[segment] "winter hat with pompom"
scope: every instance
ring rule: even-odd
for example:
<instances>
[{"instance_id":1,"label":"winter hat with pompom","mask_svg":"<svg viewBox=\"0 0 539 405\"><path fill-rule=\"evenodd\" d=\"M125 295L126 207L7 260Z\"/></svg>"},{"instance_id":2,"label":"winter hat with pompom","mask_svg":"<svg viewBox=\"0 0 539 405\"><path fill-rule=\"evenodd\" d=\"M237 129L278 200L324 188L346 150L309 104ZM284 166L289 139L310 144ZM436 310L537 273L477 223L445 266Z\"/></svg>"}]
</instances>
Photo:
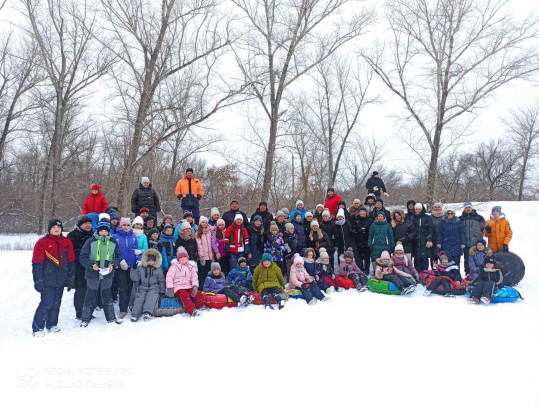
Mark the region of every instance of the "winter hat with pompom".
<instances>
[{"instance_id":1,"label":"winter hat with pompom","mask_svg":"<svg viewBox=\"0 0 539 405\"><path fill-rule=\"evenodd\" d=\"M319 222L317 220L313 220L312 222L311 220L311 227L319 227Z\"/></svg>"},{"instance_id":2,"label":"winter hat with pompom","mask_svg":"<svg viewBox=\"0 0 539 405\"><path fill-rule=\"evenodd\" d=\"M189 229L191 229L191 225L186 221L182 221L180 229L182 231Z\"/></svg>"},{"instance_id":3,"label":"winter hat with pompom","mask_svg":"<svg viewBox=\"0 0 539 405\"><path fill-rule=\"evenodd\" d=\"M297 253L294 255L293 264L295 266L299 263L304 264L304 259Z\"/></svg>"},{"instance_id":4,"label":"winter hat with pompom","mask_svg":"<svg viewBox=\"0 0 539 405\"><path fill-rule=\"evenodd\" d=\"M186 250L183 246L180 246L178 249L177 254L177 258L178 260L183 257L185 257L189 258L188 252Z\"/></svg>"},{"instance_id":5,"label":"winter hat with pompom","mask_svg":"<svg viewBox=\"0 0 539 405\"><path fill-rule=\"evenodd\" d=\"M208 223L208 218L204 216L201 216L199 219L199 225L200 225L204 222Z\"/></svg>"},{"instance_id":6,"label":"winter hat with pompom","mask_svg":"<svg viewBox=\"0 0 539 405\"><path fill-rule=\"evenodd\" d=\"M341 208L340 208L337 213L336 218L342 217L345 218L345 213L343 209Z\"/></svg>"},{"instance_id":7,"label":"winter hat with pompom","mask_svg":"<svg viewBox=\"0 0 539 405\"><path fill-rule=\"evenodd\" d=\"M214 207L212 208L211 209L211 214L210 212L211 217L215 216L216 215L220 215L220 213L218 209L219 208Z\"/></svg>"},{"instance_id":8,"label":"winter hat with pompom","mask_svg":"<svg viewBox=\"0 0 539 405\"><path fill-rule=\"evenodd\" d=\"M270 232L274 232L273 231L279 232L279 229L275 221L272 221L270 227Z\"/></svg>"},{"instance_id":9,"label":"winter hat with pompom","mask_svg":"<svg viewBox=\"0 0 539 405\"><path fill-rule=\"evenodd\" d=\"M345 258L349 258L354 259L354 254L352 248L348 248L344 254Z\"/></svg>"},{"instance_id":10,"label":"winter hat with pompom","mask_svg":"<svg viewBox=\"0 0 539 405\"><path fill-rule=\"evenodd\" d=\"M289 222L285 224L285 230L287 231L291 231L289 230L295 229L293 224Z\"/></svg>"},{"instance_id":11,"label":"winter hat with pompom","mask_svg":"<svg viewBox=\"0 0 539 405\"><path fill-rule=\"evenodd\" d=\"M242 214L238 213L237 213L234 218L234 221L238 220L239 218L239 220L243 221L243 217Z\"/></svg>"},{"instance_id":12,"label":"winter hat with pompom","mask_svg":"<svg viewBox=\"0 0 539 405\"><path fill-rule=\"evenodd\" d=\"M142 217L138 216L133 220L132 226L133 225L137 224L144 225L144 221Z\"/></svg>"},{"instance_id":13,"label":"winter hat with pompom","mask_svg":"<svg viewBox=\"0 0 539 405\"><path fill-rule=\"evenodd\" d=\"M222 225L220 224L226 225L225 221L224 220L220 218L220 219L217 220L216 224L217 226Z\"/></svg>"},{"instance_id":14,"label":"winter hat with pompom","mask_svg":"<svg viewBox=\"0 0 539 405\"><path fill-rule=\"evenodd\" d=\"M404 250L403 245L399 242L398 242L395 247L394 249L396 253L396 251L404 252Z\"/></svg>"},{"instance_id":15,"label":"winter hat with pompom","mask_svg":"<svg viewBox=\"0 0 539 405\"><path fill-rule=\"evenodd\" d=\"M383 251L381 254L380 259L383 260L389 260L391 259L388 251Z\"/></svg>"},{"instance_id":16,"label":"winter hat with pompom","mask_svg":"<svg viewBox=\"0 0 539 405\"><path fill-rule=\"evenodd\" d=\"M325 248L320 248L319 251L320 259L329 259L329 256Z\"/></svg>"}]
</instances>

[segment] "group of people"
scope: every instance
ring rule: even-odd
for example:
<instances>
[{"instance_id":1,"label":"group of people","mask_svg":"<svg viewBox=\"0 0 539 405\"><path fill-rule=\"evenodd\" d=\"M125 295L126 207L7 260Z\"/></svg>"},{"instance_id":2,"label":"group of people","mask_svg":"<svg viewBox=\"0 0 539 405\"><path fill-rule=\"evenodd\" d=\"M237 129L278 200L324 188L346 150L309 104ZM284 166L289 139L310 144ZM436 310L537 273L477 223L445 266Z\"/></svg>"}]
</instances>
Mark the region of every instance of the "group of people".
<instances>
[{"instance_id":1,"label":"group of people","mask_svg":"<svg viewBox=\"0 0 539 405\"><path fill-rule=\"evenodd\" d=\"M396 209L391 212L385 208L382 194L388 195L384 184L376 171L366 184L369 193L363 202L356 198L349 208L332 187L328 188L325 201L309 212L299 199L292 211L282 207L273 215L263 200L249 219L236 200L230 202L230 209L221 215L217 208L211 208L209 217L200 216L199 202L205 194L202 185L189 168L174 190L181 203L184 216L176 223L171 215L164 215L158 226L159 199L148 178L144 176L132 197L133 218L121 217L115 207L109 206L98 185L94 185L84 203L82 214L74 229L64 238L62 221L54 219L49 222L48 234L36 243L32 259L34 287L42 296L32 324L34 335L43 336L45 328L57 333L58 316L64 287L75 289L74 302L76 316L85 328L90 323L95 309L102 309L108 322L121 323L131 310L131 320L149 319L161 296L178 297L187 313L195 317L204 306L204 293L223 294L241 306L252 302L252 290L260 293L266 307L271 308L274 301L281 310L285 302L283 295L287 284L289 289L298 289L309 305L328 300L331 292L351 288L364 291L370 277L391 281L405 294L412 292L419 279L419 273L431 269L441 277L439 284L451 295L446 279L462 280L461 259L464 255L464 273L481 285L470 298L475 302L489 300L500 281L496 268L492 253L500 250L508 251L512 235L511 228L500 207L494 206L488 222L476 212L471 203L466 203L460 217L451 209L445 209L437 202L429 215L424 204L409 200L404 210ZM117 317L113 305L117 300L120 309Z\"/></svg>"}]
</instances>

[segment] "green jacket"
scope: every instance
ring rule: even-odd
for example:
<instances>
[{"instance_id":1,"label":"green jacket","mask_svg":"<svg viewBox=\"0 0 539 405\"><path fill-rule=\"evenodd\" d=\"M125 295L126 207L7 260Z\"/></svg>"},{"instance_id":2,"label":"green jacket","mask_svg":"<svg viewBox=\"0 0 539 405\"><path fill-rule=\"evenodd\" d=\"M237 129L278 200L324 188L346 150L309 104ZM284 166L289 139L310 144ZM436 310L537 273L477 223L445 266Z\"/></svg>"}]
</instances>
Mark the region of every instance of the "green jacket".
<instances>
[{"instance_id":1,"label":"green jacket","mask_svg":"<svg viewBox=\"0 0 539 405\"><path fill-rule=\"evenodd\" d=\"M378 259L383 251L386 250L391 253L395 246L394 237L393 231L391 225L385 220L382 222L375 221L370 227L369 231L368 246L372 247L371 260Z\"/></svg>"},{"instance_id":2,"label":"green jacket","mask_svg":"<svg viewBox=\"0 0 539 405\"><path fill-rule=\"evenodd\" d=\"M255 268L253 276L253 288L260 293L266 288L270 288L277 287L282 291L285 287L285 281L283 277L282 273L280 269L274 261L271 266L266 269L261 263Z\"/></svg>"}]
</instances>

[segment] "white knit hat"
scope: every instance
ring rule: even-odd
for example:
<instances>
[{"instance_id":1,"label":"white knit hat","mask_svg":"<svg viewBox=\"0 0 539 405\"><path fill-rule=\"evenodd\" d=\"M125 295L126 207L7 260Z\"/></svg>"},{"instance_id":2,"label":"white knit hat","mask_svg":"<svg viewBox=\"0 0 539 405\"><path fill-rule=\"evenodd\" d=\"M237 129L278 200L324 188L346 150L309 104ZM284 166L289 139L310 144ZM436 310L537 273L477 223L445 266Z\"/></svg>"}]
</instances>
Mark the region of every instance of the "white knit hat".
<instances>
[{"instance_id":1,"label":"white knit hat","mask_svg":"<svg viewBox=\"0 0 539 405\"><path fill-rule=\"evenodd\" d=\"M144 225L144 219L143 221L142 217L138 216L133 220L132 225L138 224L143 225Z\"/></svg>"},{"instance_id":2,"label":"white knit hat","mask_svg":"<svg viewBox=\"0 0 539 405\"><path fill-rule=\"evenodd\" d=\"M402 244L401 243L397 243L394 249L396 251L400 251L404 252L404 248Z\"/></svg>"},{"instance_id":3,"label":"white knit hat","mask_svg":"<svg viewBox=\"0 0 539 405\"><path fill-rule=\"evenodd\" d=\"M345 213L343 209L341 208L340 208L337 213L336 218L341 217L345 218Z\"/></svg>"},{"instance_id":4,"label":"white knit hat","mask_svg":"<svg viewBox=\"0 0 539 405\"><path fill-rule=\"evenodd\" d=\"M110 215L106 213L100 213L98 218L98 222L102 222L105 219L109 221L110 223Z\"/></svg>"},{"instance_id":5,"label":"white knit hat","mask_svg":"<svg viewBox=\"0 0 539 405\"><path fill-rule=\"evenodd\" d=\"M311 220L311 227L317 226L318 228L319 226L319 224L317 220L313 220L312 222Z\"/></svg>"},{"instance_id":6,"label":"white knit hat","mask_svg":"<svg viewBox=\"0 0 539 405\"><path fill-rule=\"evenodd\" d=\"M220 213L218 209L219 208L214 207L212 208L211 209L211 214L210 216L212 217L216 215L220 215Z\"/></svg>"},{"instance_id":7,"label":"white knit hat","mask_svg":"<svg viewBox=\"0 0 539 405\"><path fill-rule=\"evenodd\" d=\"M239 211L238 214L237 212L234 218L234 222L235 221L239 219L243 221L243 217L241 213L240 215Z\"/></svg>"},{"instance_id":8,"label":"white knit hat","mask_svg":"<svg viewBox=\"0 0 539 405\"><path fill-rule=\"evenodd\" d=\"M305 217L313 217L313 214L309 211L307 211L305 215Z\"/></svg>"},{"instance_id":9,"label":"white knit hat","mask_svg":"<svg viewBox=\"0 0 539 405\"><path fill-rule=\"evenodd\" d=\"M421 209L421 210L423 209L423 205L422 204L418 202L419 203L416 203L414 208L417 209Z\"/></svg>"},{"instance_id":10,"label":"white knit hat","mask_svg":"<svg viewBox=\"0 0 539 405\"><path fill-rule=\"evenodd\" d=\"M326 216L331 217L331 214L329 210L325 209L322 213L322 217Z\"/></svg>"}]
</instances>

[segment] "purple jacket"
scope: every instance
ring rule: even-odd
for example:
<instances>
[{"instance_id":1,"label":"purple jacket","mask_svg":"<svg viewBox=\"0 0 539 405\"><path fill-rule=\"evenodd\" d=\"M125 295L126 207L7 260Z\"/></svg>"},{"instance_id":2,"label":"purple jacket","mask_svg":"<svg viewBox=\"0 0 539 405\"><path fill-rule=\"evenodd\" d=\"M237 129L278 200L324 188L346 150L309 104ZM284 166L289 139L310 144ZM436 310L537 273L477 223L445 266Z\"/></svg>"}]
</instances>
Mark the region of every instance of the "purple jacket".
<instances>
[{"instance_id":1,"label":"purple jacket","mask_svg":"<svg viewBox=\"0 0 539 405\"><path fill-rule=\"evenodd\" d=\"M343 277L349 277L350 274L356 273L360 273L361 271L355 262L355 261L350 262L352 263L346 263L346 261L342 261L339 265L339 275Z\"/></svg>"},{"instance_id":2,"label":"purple jacket","mask_svg":"<svg viewBox=\"0 0 539 405\"><path fill-rule=\"evenodd\" d=\"M209 292L216 293L226 287L225 277L221 273L221 277L217 278L213 278L212 275L212 271L209 271L205 280L203 289L205 292Z\"/></svg>"},{"instance_id":3,"label":"purple jacket","mask_svg":"<svg viewBox=\"0 0 539 405\"><path fill-rule=\"evenodd\" d=\"M225 257L227 252L226 251L224 239L224 234L222 239L217 239L217 231L215 230L212 234L212 239L211 244L212 242L212 248L215 254L219 253L222 257Z\"/></svg>"}]
</instances>

